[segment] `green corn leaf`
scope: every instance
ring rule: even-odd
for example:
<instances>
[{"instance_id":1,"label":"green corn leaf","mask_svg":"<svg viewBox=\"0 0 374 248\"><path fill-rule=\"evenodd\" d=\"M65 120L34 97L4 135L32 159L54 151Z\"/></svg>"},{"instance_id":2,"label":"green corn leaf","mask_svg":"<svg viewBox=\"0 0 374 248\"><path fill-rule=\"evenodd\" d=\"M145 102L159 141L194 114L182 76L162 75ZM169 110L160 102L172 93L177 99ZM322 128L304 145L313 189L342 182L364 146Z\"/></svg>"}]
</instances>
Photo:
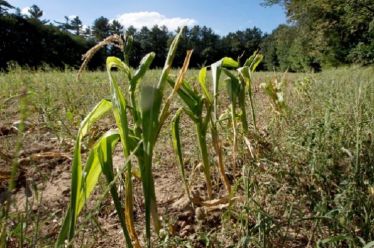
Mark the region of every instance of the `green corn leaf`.
<instances>
[{"instance_id":1,"label":"green corn leaf","mask_svg":"<svg viewBox=\"0 0 374 248\"><path fill-rule=\"evenodd\" d=\"M135 89L139 82L144 76L146 72L147 72L155 57L155 53L153 52L150 53L143 57L137 70L134 74L133 78L132 78L130 83L131 87L130 91Z\"/></svg>"},{"instance_id":2,"label":"green corn leaf","mask_svg":"<svg viewBox=\"0 0 374 248\"><path fill-rule=\"evenodd\" d=\"M130 78L131 78L131 71L127 64L126 64L119 59L120 58L114 57L108 57L106 61L107 70L109 68L113 68L113 67L117 68L121 70Z\"/></svg>"},{"instance_id":3,"label":"green corn leaf","mask_svg":"<svg viewBox=\"0 0 374 248\"><path fill-rule=\"evenodd\" d=\"M229 57L223 57L225 58L221 59L221 64L220 66L227 68L237 68L239 65L239 63L235 60Z\"/></svg>"},{"instance_id":4,"label":"green corn leaf","mask_svg":"<svg viewBox=\"0 0 374 248\"><path fill-rule=\"evenodd\" d=\"M116 67L122 69L121 64L124 64L119 60L110 56L107 60L107 69L110 80L113 106L113 113L119 130L123 151L125 158L129 157L131 150L134 146L134 141L129 134L135 134L136 136L138 130L131 130L129 124L126 111L127 107L127 102L118 84L111 73L111 68ZM125 185L125 199L126 203L125 214L127 217L127 223L131 236L136 244L138 242L137 235L134 227L133 212L133 205L132 201L133 195L133 190L131 177L132 175L132 166L131 161L127 161L125 165L127 169L127 173ZM137 126L141 124L140 117L140 113L138 114L136 103L134 93L134 87L130 86L131 90L130 92L134 111L132 112L134 120ZM148 59L146 59L144 66L146 67L152 59L152 53ZM143 150L140 149L135 153L139 155L144 155ZM139 80L142 72L146 73L143 69L139 71L138 78ZM143 140L147 140L144 137L144 133L150 134L145 130L143 133ZM157 108L155 103L152 107ZM142 170L142 163L140 163L140 167ZM137 137L138 141L141 137ZM151 101L154 98L150 97Z\"/></svg>"},{"instance_id":5,"label":"green corn leaf","mask_svg":"<svg viewBox=\"0 0 374 248\"><path fill-rule=\"evenodd\" d=\"M60 229L60 231L57 239L55 244L55 248L65 247L65 241L69 241L68 239L70 223L71 223L71 209L69 205L64 220Z\"/></svg>"},{"instance_id":6,"label":"green corn leaf","mask_svg":"<svg viewBox=\"0 0 374 248\"><path fill-rule=\"evenodd\" d=\"M251 72L254 72L258 66L262 61L263 59L263 55L261 54L257 54L257 55L254 60L250 67Z\"/></svg>"},{"instance_id":7,"label":"green corn leaf","mask_svg":"<svg viewBox=\"0 0 374 248\"><path fill-rule=\"evenodd\" d=\"M184 27L182 28L181 28L179 33L177 34L172 43L169 49L169 50L165 64L161 74L160 79L158 83L157 88L161 89L166 82L174 59L178 45L181 39L181 37L185 29L185 27Z\"/></svg>"},{"instance_id":8,"label":"green corn leaf","mask_svg":"<svg viewBox=\"0 0 374 248\"><path fill-rule=\"evenodd\" d=\"M258 66L263 60L264 57L261 53L260 55L259 53L257 61L255 62L257 63L253 63L255 64L251 67L252 72L256 70Z\"/></svg>"},{"instance_id":9,"label":"green corn leaf","mask_svg":"<svg viewBox=\"0 0 374 248\"><path fill-rule=\"evenodd\" d=\"M248 67L250 70L250 72L254 72L258 66L262 61L263 59L263 55L258 53L258 51L255 51L246 61L244 65L244 67Z\"/></svg>"},{"instance_id":10,"label":"green corn leaf","mask_svg":"<svg viewBox=\"0 0 374 248\"><path fill-rule=\"evenodd\" d=\"M188 198L191 199L189 192L189 188L186 177L185 173L183 160L182 147L180 139L180 124L179 126L180 120L180 116L183 110L181 107L176 113L172 121L172 128L171 126L172 134L172 141L174 150L177 155L178 163L180 172L185 188Z\"/></svg>"},{"instance_id":11,"label":"green corn leaf","mask_svg":"<svg viewBox=\"0 0 374 248\"><path fill-rule=\"evenodd\" d=\"M208 101L205 99L203 99L203 103L206 107L206 114L205 118L202 118L202 128L203 132L207 132L209 122L211 121L211 114L213 107L212 103Z\"/></svg>"},{"instance_id":12,"label":"green corn leaf","mask_svg":"<svg viewBox=\"0 0 374 248\"><path fill-rule=\"evenodd\" d=\"M88 130L94 122L95 122L100 118L112 108L112 104L110 100L106 99L103 99L97 104L85 118L81 123L80 126L78 133L78 137L80 140L87 134Z\"/></svg>"},{"instance_id":13,"label":"green corn leaf","mask_svg":"<svg viewBox=\"0 0 374 248\"><path fill-rule=\"evenodd\" d=\"M183 80L183 82L179 90L182 92L186 92L189 96L189 97L193 99L194 101L199 102L201 98L198 92L194 91L191 86L188 82L189 81Z\"/></svg>"},{"instance_id":14,"label":"green corn leaf","mask_svg":"<svg viewBox=\"0 0 374 248\"><path fill-rule=\"evenodd\" d=\"M235 78L227 78L226 80L225 78L226 87L228 94L233 105L237 104L236 103L236 99L240 92L240 86L239 81Z\"/></svg>"},{"instance_id":15,"label":"green corn leaf","mask_svg":"<svg viewBox=\"0 0 374 248\"><path fill-rule=\"evenodd\" d=\"M196 94L197 92L196 91L191 85L188 81L184 80L183 85L186 89L187 90L190 92L192 92Z\"/></svg>"},{"instance_id":16,"label":"green corn leaf","mask_svg":"<svg viewBox=\"0 0 374 248\"><path fill-rule=\"evenodd\" d=\"M143 187L143 191L145 203L146 235L147 241L147 246L150 246L151 228L151 221L152 209L157 212L156 199L152 171L152 159L154 147L157 135L157 131L159 128L159 123L158 118L159 118L162 100L162 94L160 90L153 86L143 86L141 93L141 106L142 126L143 148L143 156L139 165L141 173L141 178ZM158 217L153 216L153 221L156 233L158 232L160 227Z\"/></svg>"},{"instance_id":17,"label":"green corn leaf","mask_svg":"<svg viewBox=\"0 0 374 248\"><path fill-rule=\"evenodd\" d=\"M239 73L239 77L242 82L245 86L246 87L250 88L251 86L251 80L249 71L249 67L247 66L243 66L245 67L241 67L237 69L238 73Z\"/></svg>"},{"instance_id":18,"label":"green corn leaf","mask_svg":"<svg viewBox=\"0 0 374 248\"><path fill-rule=\"evenodd\" d=\"M180 87L179 86L178 93L180 90L184 94L191 98L195 99L197 102L199 98L200 98L197 93L193 90L192 89L191 85L185 80L183 80L183 82ZM169 78L168 77L168 82L172 89L174 89L175 85L175 81L173 79Z\"/></svg>"},{"instance_id":19,"label":"green corn leaf","mask_svg":"<svg viewBox=\"0 0 374 248\"><path fill-rule=\"evenodd\" d=\"M97 149L98 145L101 144L102 140L107 139L112 141L112 149L118 143L119 137L118 131L110 130L103 135L97 143L94 148L90 153L87 160L86 165L84 169L84 182L82 186L81 192L78 204L78 215L83 207L86 201L89 197L97 183L101 172L100 162L95 149Z\"/></svg>"},{"instance_id":20,"label":"green corn leaf","mask_svg":"<svg viewBox=\"0 0 374 248\"><path fill-rule=\"evenodd\" d=\"M130 51L133 45L133 36L129 35L126 34L125 38L124 39L124 53L123 51L124 56L124 60L126 64L129 64L129 57Z\"/></svg>"},{"instance_id":21,"label":"green corn leaf","mask_svg":"<svg viewBox=\"0 0 374 248\"><path fill-rule=\"evenodd\" d=\"M112 100L113 108L113 112L121 137L121 142L123 146L123 149L125 157L129 156L129 149L127 140L129 136L129 126L127 117L126 112L127 103L125 98L118 84L112 75L110 70L114 67L120 68L124 68L120 66L125 64L117 58L113 57L107 57L107 71L110 81Z\"/></svg>"},{"instance_id":22,"label":"green corn leaf","mask_svg":"<svg viewBox=\"0 0 374 248\"><path fill-rule=\"evenodd\" d=\"M204 67L200 70L199 75L199 82L205 96L208 100L210 102L212 102L212 98L207 88L206 83L207 67Z\"/></svg>"},{"instance_id":23,"label":"green corn leaf","mask_svg":"<svg viewBox=\"0 0 374 248\"><path fill-rule=\"evenodd\" d=\"M182 85L177 92L178 95L186 106L185 111L194 121L197 121L202 111L202 100L200 96L195 92L188 88L188 83L185 81ZM173 80L169 79L168 81L170 85L174 88L175 84Z\"/></svg>"},{"instance_id":24,"label":"green corn leaf","mask_svg":"<svg viewBox=\"0 0 374 248\"><path fill-rule=\"evenodd\" d=\"M218 110L217 111L218 97L219 81L221 73L222 67L231 68L235 68L239 66L239 63L231 58L227 57L225 57L220 60L216 62L211 65L212 72L213 86L213 102L214 122L217 118Z\"/></svg>"},{"instance_id":25,"label":"green corn leaf","mask_svg":"<svg viewBox=\"0 0 374 248\"><path fill-rule=\"evenodd\" d=\"M77 215L79 214L83 207L86 201L89 197L96 184L101 172L101 168L99 162L99 161L95 153L96 152L91 151L89 154L83 174L83 179L82 186L80 190L79 198L77 204Z\"/></svg>"},{"instance_id":26,"label":"green corn leaf","mask_svg":"<svg viewBox=\"0 0 374 248\"><path fill-rule=\"evenodd\" d=\"M82 173L81 150L81 142L83 137L87 134L89 127L112 108L112 103L105 99L98 104L92 110L81 123L77 136L76 142L74 150L74 155L72 163L72 177L71 188L70 205L65 218L56 243L56 247L64 245L65 239L69 241L74 237L75 227L76 220L80 210L78 206L82 185Z\"/></svg>"},{"instance_id":27,"label":"green corn leaf","mask_svg":"<svg viewBox=\"0 0 374 248\"><path fill-rule=\"evenodd\" d=\"M147 242L147 246L150 247L151 227L151 213L152 207L157 208L155 201L154 185L153 181L152 170L152 158L156 134L155 130L158 130L158 119L160 111L162 98L162 94L160 90L153 86L144 86L141 91L141 108L142 123L143 151L143 155L140 165L141 175L145 204L146 233ZM154 220L154 223L158 222L158 220Z\"/></svg>"},{"instance_id":28,"label":"green corn leaf","mask_svg":"<svg viewBox=\"0 0 374 248\"><path fill-rule=\"evenodd\" d=\"M181 147L180 139L179 128L180 116L183 110L181 107L176 113L172 121L172 129L173 147L177 155L179 165L183 168L181 168L182 178L184 179L185 177L183 165L183 157Z\"/></svg>"},{"instance_id":29,"label":"green corn leaf","mask_svg":"<svg viewBox=\"0 0 374 248\"><path fill-rule=\"evenodd\" d=\"M75 225L78 213L78 203L80 195L79 191L82 186L82 174L81 151L81 140L86 134L90 126L109 110L112 105L108 100L102 100L88 115L83 121L78 132L78 135L74 152L74 156L72 164L72 173L71 196L71 217L69 231L69 240L73 238L74 235Z\"/></svg>"},{"instance_id":30,"label":"green corn leaf","mask_svg":"<svg viewBox=\"0 0 374 248\"><path fill-rule=\"evenodd\" d=\"M254 106L253 96L252 85L252 73L259 63L262 59L257 62L256 58L260 57L255 52L247 61L243 67L237 69L237 70L239 74L239 78L242 83L243 87L245 87L248 91L251 106L251 110L254 128L257 129L256 120L256 116ZM243 128L245 133L248 133L248 127L246 119L245 102L245 89L239 96L239 105L242 111L242 122ZM251 66L254 68L252 72L251 71Z\"/></svg>"},{"instance_id":31,"label":"green corn leaf","mask_svg":"<svg viewBox=\"0 0 374 248\"><path fill-rule=\"evenodd\" d=\"M218 86L221 70L221 68L237 68L239 65L239 63L231 58L227 57L225 57L220 60L216 62L211 65L212 71L213 85L214 95L217 95Z\"/></svg>"},{"instance_id":32,"label":"green corn leaf","mask_svg":"<svg viewBox=\"0 0 374 248\"><path fill-rule=\"evenodd\" d=\"M218 95L219 80L221 73L221 67L220 69L221 62L219 61L211 65L212 74L213 86L213 119L214 121L217 120L218 111L217 106L218 99L217 101Z\"/></svg>"},{"instance_id":33,"label":"green corn leaf","mask_svg":"<svg viewBox=\"0 0 374 248\"><path fill-rule=\"evenodd\" d=\"M177 79L176 79L174 87L171 93L166 100L161 112L161 114L159 118L159 128L157 131L157 135L159 134L160 130L160 128L163 124L170 113L169 110L171 103L174 98L174 97L178 92L180 88L183 84L185 82L184 78L188 70L189 65L193 50L188 50L190 51L187 51L185 59L183 65L179 71Z\"/></svg>"},{"instance_id":34,"label":"green corn leaf","mask_svg":"<svg viewBox=\"0 0 374 248\"><path fill-rule=\"evenodd\" d=\"M226 69L227 68L222 68L223 72L230 78L233 80L237 80L237 78L231 71Z\"/></svg>"},{"instance_id":35,"label":"green corn leaf","mask_svg":"<svg viewBox=\"0 0 374 248\"><path fill-rule=\"evenodd\" d=\"M184 111L191 119L192 121L197 122L199 121L199 116L197 116L195 112L193 112L190 110L186 108L185 107Z\"/></svg>"},{"instance_id":36,"label":"green corn leaf","mask_svg":"<svg viewBox=\"0 0 374 248\"><path fill-rule=\"evenodd\" d=\"M133 77L130 81L130 98L132 106L132 112L134 121L136 126L135 128L139 136L139 130L141 125L140 116L140 111L139 107L137 103L139 99L138 98L138 94L140 85L140 81L148 70L155 57L155 53L152 52L143 57L138 68Z\"/></svg>"},{"instance_id":37,"label":"green corn leaf","mask_svg":"<svg viewBox=\"0 0 374 248\"><path fill-rule=\"evenodd\" d=\"M257 54L257 51L255 51L246 61L244 64L244 67L249 67L253 64L253 60L254 61Z\"/></svg>"},{"instance_id":38,"label":"green corn leaf","mask_svg":"<svg viewBox=\"0 0 374 248\"><path fill-rule=\"evenodd\" d=\"M102 145L107 140L111 141L112 148L113 150L115 146L119 140L119 136L118 132L114 130L110 130L103 135L96 143L94 147L91 151L88 158L85 168L84 173L85 175L84 180L84 184L82 187L78 208L78 213L79 213L92 192L98 181L98 179L102 171L101 168L101 163L97 155L97 151L98 147Z\"/></svg>"},{"instance_id":39,"label":"green corn leaf","mask_svg":"<svg viewBox=\"0 0 374 248\"><path fill-rule=\"evenodd\" d=\"M223 69L222 69L224 72L229 78L229 80L225 80L227 89L229 93L230 97L231 95L231 99L235 104L235 99L232 98L235 97L239 95L241 88L241 84L240 86L239 81L237 78L233 73L228 70L224 68Z\"/></svg>"},{"instance_id":40,"label":"green corn leaf","mask_svg":"<svg viewBox=\"0 0 374 248\"><path fill-rule=\"evenodd\" d=\"M126 243L128 247L132 247L132 243L127 229L125 220L124 211L121 201L118 195L116 187L114 182L113 165L112 154L114 149L113 149L115 145L118 141L120 137L119 133L113 132L108 132L101 138L97 144L94 149L95 154L100 162L103 173L107 180L107 184L111 185L110 190L117 214L119 218L122 229L125 237Z\"/></svg>"},{"instance_id":41,"label":"green corn leaf","mask_svg":"<svg viewBox=\"0 0 374 248\"><path fill-rule=\"evenodd\" d=\"M145 143L150 142L151 145L154 141L155 135L154 130L157 130L158 124L158 118L160 113L162 102L162 93L159 89L154 86L150 85L146 85L142 87L140 94L140 108L142 116L142 120L143 124L142 123L144 141Z\"/></svg>"}]
</instances>

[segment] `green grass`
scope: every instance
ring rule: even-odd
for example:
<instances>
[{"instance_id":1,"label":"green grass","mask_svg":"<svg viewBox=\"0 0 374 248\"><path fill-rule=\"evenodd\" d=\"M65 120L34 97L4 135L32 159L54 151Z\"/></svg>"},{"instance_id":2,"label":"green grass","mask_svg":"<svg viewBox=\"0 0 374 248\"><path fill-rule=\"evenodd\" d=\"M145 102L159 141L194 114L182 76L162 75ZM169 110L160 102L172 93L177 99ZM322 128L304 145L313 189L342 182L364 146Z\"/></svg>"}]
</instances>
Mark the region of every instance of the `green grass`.
<instances>
[{"instance_id":1,"label":"green grass","mask_svg":"<svg viewBox=\"0 0 374 248\"><path fill-rule=\"evenodd\" d=\"M308 245L326 247L360 247L374 239L374 143L373 139L374 125L374 68L349 67L327 71L317 74L288 74L282 87L287 111L281 114L274 113L273 102L258 85L274 77L281 78L283 74L255 73L253 81L254 108L260 136L249 136L253 151L253 157L249 154L246 143L238 140L238 161L235 165L230 161L231 148L224 147L225 165L232 184L232 190L236 198L228 207L209 217L195 223L193 239L170 233L161 236L155 244L164 247L189 245L194 246L230 246L250 244L254 247L304 247ZM59 141L55 144L72 155L72 147L67 145L75 138L80 123L91 109L102 99L111 96L106 72L85 72L78 83L75 71L57 71L49 69L37 71L15 68L8 73L0 73L0 126L8 126L25 116L33 131L20 136L0 136L0 151L15 158L18 152L17 141L22 145L20 149L27 150L29 144L43 140L45 133ZM42 211L21 210L4 215L2 209L0 221L6 232L8 244L13 245L22 243L32 246L53 245L58 235L46 236L42 230L48 227L46 223L55 219L61 224L63 214L51 215ZM105 119L94 127L97 133L90 133L83 143L87 146L101 134L113 126L114 122ZM222 142L232 144L232 124L227 120L218 126ZM145 75L143 82L150 83L161 74L161 70L152 70ZM198 86L198 70L190 70L187 75L193 87ZM192 159L199 160L199 150L191 146L184 146L183 153L187 150ZM95 205L81 211L83 216L98 216ZM88 243L94 248L97 234L90 237L77 237L77 245L85 239L92 240ZM185 143L196 143L194 135L187 133L181 136ZM187 132L189 121L181 115L181 132ZM0 156L0 169L8 170L9 164ZM223 92L221 105L229 106L228 96ZM106 183L102 180L97 191L104 193ZM172 147L171 140L161 139L162 145ZM92 221L82 220L83 229L92 225ZM165 125L162 134L169 134L169 126ZM108 197L103 197L100 209L106 204ZM182 102L177 101L172 107L176 108L182 106ZM213 182L219 182L219 175L213 175ZM49 174L45 172L43 181L48 181ZM211 136L207 137L207 144L211 145ZM157 155L154 163L162 163ZM177 166L177 161L174 157L170 160ZM119 85L123 86L125 82L119 81ZM233 170L240 165L240 171ZM18 223L25 223L25 229ZM185 168L187 174L191 168ZM247 98L248 111L250 105Z\"/></svg>"}]
</instances>

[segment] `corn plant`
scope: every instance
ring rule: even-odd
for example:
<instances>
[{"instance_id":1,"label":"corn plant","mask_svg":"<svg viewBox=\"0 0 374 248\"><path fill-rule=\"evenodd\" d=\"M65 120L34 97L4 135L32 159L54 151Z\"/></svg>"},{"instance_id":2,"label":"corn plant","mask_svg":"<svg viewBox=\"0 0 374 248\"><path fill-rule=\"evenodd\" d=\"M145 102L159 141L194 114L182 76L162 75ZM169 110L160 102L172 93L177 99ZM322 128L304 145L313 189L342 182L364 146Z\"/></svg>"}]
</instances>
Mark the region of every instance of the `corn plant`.
<instances>
[{"instance_id":1,"label":"corn plant","mask_svg":"<svg viewBox=\"0 0 374 248\"><path fill-rule=\"evenodd\" d=\"M295 81L295 88L298 95L304 98L305 98L310 101L311 100L310 91L313 82L312 79L309 77L305 77L299 80Z\"/></svg>"},{"instance_id":2,"label":"corn plant","mask_svg":"<svg viewBox=\"0 0 374 248\"><path fill-rule=\"evenodd\" d=\"M247 59L243 66L237 69L237 73L235 74L225 68L222 69L224 73L229 77L225 79L228 93L230 97L231 103L231 116L233 125L234 137L236 137L236 110L237 107L241 110L240 117L244 134L248 135L249 131L249 127L247 119L246 104L246 92L248 91L249 100L250 100L251 111L254 129L257 130L255 110L254 109L253 95L252 86L253 74L259 64L262 60L263 56L255 52L251 57Z\"/></svg>"},{"instance_id":3,"label":"corn plant","mask_svg":"<svg viewBox=\"0 0 374 248\"><path fill-rule=\"evenodd\" d=\"M102 171L107 180L124 235L128 246L140 247L132 216L133 211L132 170L131 155L136 155L140 171L145 203L145 224L147 247L151 246L151 219L155 230L158 234L161 227L157 209L154 182L152 174L152 165L153 151L161 128L170 113L169 109L171 101L181 83L188 68L191 52L187 53L185 61L177 79L173 91L163 104L163 93L183 29L182 28L172 43L163 69L158 82L152 85L141 85L142 79L149 68L155 56L155 53L148 53L141 61L138 69L134 73L126 63L115 57L108 57L106 65L109 78L111 93L111 99L101 101L90 113L81 124L76 141L72 169L72 177L70 205L59 235L56 245L58 247L71 242L74 236L78 216L97 183L99 177ZM87 133L90 126L104 114L112 110L118 130L107 133L102 136L91 151L85 166L82 169L81 147L82 139ZM125 158L123 168L117 175L125 174L125 204L123 205L116 190L116 184L113 170L112 153L119 140L121 141L123 154ZM123 93L112 73L112 68L116 68L124 74L129 84L127 94Z\"/></svg>"},{"instance_id":4,"label":"corn plant","mask_svg":"<svg viewBox=\"0 0 374 248\"><path fill-rule=\"evenodd\" d=\"M211 132L213 144L217 158L218 166L221 178L224 183L229 194L231 193L231 186L228 180L225 172L225 168L223 158L222 144L219 136L218 125L220 121L218 117L218 104L219 86L220 78L222 71L228 73L228 68L237 68L239 65L239 63L231 58L225 57L220 60L216 62L211 65L212 80L213 94L213 110L211 122Z\"/></svg>"},{"instance_id":5,"label":"corn plant","mask_svg":"<svg viewBox=\"0 0 374 248\"><path fill-rule=\"evenodd\" d=\"M247 59L243 67L238 68L239 79L242 84L241 88L244 92L239 93L238 103L241 110L241 120L243 127L244 133L248 135L248 127L246 114L245 91L248 91L248 95L250 100L251 111L254 129L257 130L256 117L254 106L253 95L252 85L253 81L253 74L263 59L263 55L259 54L256 50L252 56Z\"/></svg>"},{"instance_id":6,"label":"corn plant","mask_svg":"<svg viewBox=\"0 0 374 248\"><path fill-rule=\"evenodd\" d=\"M268 79L264 84L263 82L260 86L264 91L266 95L270 98L273 111L278 115L282 115L287 109L286 102L285 104L284 98L283 85L284 87L285 78L287 71L283 74L283 75L280 81L275 77L272 79Z\"/></svg>"},{"instance_id":7,"label":"corn plant","mask_svg":"<svg viewBox=\"0 0 374 248\"><path fill-rule=\"evenodd\" d=\"M195 125L200 154L202 159L203 169L206 181L208 197L212 199L212 189L210 165L209 159L207 142L206 138L212 109L212 99L206 87L206 83L205 79L206 75L206 68L203 68L200 72L199 81L204 94L201 94L197 91L192 89L191 85L185 80L178 91L178 95L184 103L183 111L188 115ZM185 179L183 167L183 160L180 142L179 127L179 119L182 112L179 109L173 121L172 129L174 149L178 158L178 163L181 168L182 177ZM176 87L174 81L170 79L169 83L172 87ZM188 192L188 187L185 181L186 187Z\"/></svg>"},{"instance_id":8,"label":"corn plant","mask_svg":"<svg viewBox=\"0 0 374 248\"><path fill-rule=\"evenodd\" d=\"M221 144L218 133L217 127L218 119L217 120L218 113L217 113L219 81L222 71L228 78L225 79L228 93L231 101L230 107L231 119L233 134L233 160L236 161L237 134L236 121L237 116L236 109L238 105L241 111L241 117L242 127L244 131L244 134L248 135L249 131L246 112L246 91L248 91L251 106L253 122L253 126L256 128L256 119L253 101L252 82L252 74L262 60L262 55L255 52L251 57L247 59L243 66L239 68L239 63L230 58L226 57L211 65L213 82L214 102L214 110L211 129L214 147L218 156L218 161L222 178L225 178L224 171ZM237 69L237 73L231 72L231 68Z\"/></svg>"},{"instance_id":9,"label":"corn plant","mask_svg":"<svg viewBox=\"0 0 374 248\"><path fill-rule=\"evenodd\" d=\"M221 71L221 67L233 67L237 66L237 62L229 58L224 58L211 66L213 73L214 73L213 80L215 82L213 91L215 92L213 96L209 91L207 85L207 67L205 67L200 70L198 79L202 93L192 88L190 84L185 80L177 92L185 106L181 109L188 115L195 125L200 154L202 159L203 169L206 181L207 187L208 198L211 199L213 194L211 179L211 166L209 160L207 141L207 136L210 126L213 142L213 146L218 159L218 166L221 178L228 192L231 192L231 186L225 174L225 170L223 162L223 156L217 129L216 124L217 123L216 118L217 101L218 83ZM178 158L178 162L187 192L188 192L188 185L185 178L183 166L183 160L179 129L179 120L182 110L179 110L176 115L172 124L173 145ZM174 87L174 82L169 79L169 84Z\"/></svg>"}]
</instances>

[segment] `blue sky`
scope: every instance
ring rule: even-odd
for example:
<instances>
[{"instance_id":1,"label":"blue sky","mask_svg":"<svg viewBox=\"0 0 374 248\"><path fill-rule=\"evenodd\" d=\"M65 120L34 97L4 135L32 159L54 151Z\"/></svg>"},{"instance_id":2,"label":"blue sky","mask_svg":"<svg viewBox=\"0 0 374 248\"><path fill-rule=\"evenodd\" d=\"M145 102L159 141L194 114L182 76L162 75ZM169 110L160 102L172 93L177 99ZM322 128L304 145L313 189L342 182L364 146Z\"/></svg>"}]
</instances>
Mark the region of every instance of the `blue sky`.
<instances>
[{"instance_id":1,"label":"blue sky","mask_svg":"<svg viewBox=\"0 0 374 248\"><path fill-rule=\"evenodd\" d=\"M38 5L44 12L43 18L51 20L63 21L65 16L71 16L78 15L85 25L91 25L95 18L102 16L112 19L117 19L125 25L146 25L163 24L172 29L176 26L181 24L192 25L196 24L211 27L217 34L224 35L231 31L242 30L246 28L255 26L266 32L270 32L280 24L286 22L284 10L279 6L264 7L260 5L262 0L235 0L231 1L215 0L191 0L187 1L175 0L73 0L8 0L9 3L26 11L28 7L34 4Z\"/></svg>"}]
</instances>

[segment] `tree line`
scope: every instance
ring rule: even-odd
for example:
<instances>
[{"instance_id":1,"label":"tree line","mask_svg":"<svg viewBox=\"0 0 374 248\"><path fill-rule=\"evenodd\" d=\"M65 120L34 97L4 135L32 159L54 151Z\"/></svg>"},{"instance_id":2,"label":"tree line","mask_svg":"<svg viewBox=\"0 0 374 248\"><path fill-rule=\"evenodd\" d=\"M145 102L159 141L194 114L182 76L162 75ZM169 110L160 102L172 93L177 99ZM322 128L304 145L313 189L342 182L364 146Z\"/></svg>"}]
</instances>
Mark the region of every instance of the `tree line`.
<instances>
[{"instance_id":1,"label":"tree line","mask_svg":"<svg viewBox=\"0 0 374 248\"><path fill-rule=\"evenodd\" d=\"M281 4L286 11L289 22L289 25L281 25L273 31L271 35L267 36L262 44L262 48L265 55L265 63L281 70L290 69L294 71L298 71L307 70L311 68L318 70L322 68L334 67L347 64L355 64L368 65L374 63L374 0L368 0L265 0L264 5Z\"/></svg>"},{"instance_id":2,"label":"tree line","mask_svg":"<svg viewBox=\"0 0 374 248\"><path fill-rule=\"evenodd\" d=\"M300 0L265 0L264 5L282 4L287 12L289 23L280 25L270 34L263 33L260 29L255 27L230 33L224 36L217 35L210 27L196 25L187 29L176 58L176 64L181 66L186 49L195 49L191 62L191 67L199 67L213 62L225 56L229 56L235 59L245 59L256 50L260 50L264 55L264 62L260 69L272 70L307 71L313 70L317 71L327 67L357 63L365 65L374 63L374 3L370 0L318 0L314 1ZM98 17L89 28L84 25L78 16L70 18L66 16L64 22L49 21L43 19L43 12L36 4L30 7L27 15L22 14L20 9L12 6L4 0L0 0L0 69L5 69L12 63L37 68L45 65L61 68L67 67L78 68L81 63L81 56L91 47L108 36L114 34L121 34L125 33L134 37L131 51L128 57L130 65L137 65L142 57L150 51L154 51L157 55L152 66L161 68L174 33L173 30L169 30L164 26L144 27L138 30L132 26L124 27L116 20L111 21L105 17ZM108 55L123 56L117 47L108 46L96 54L89 64L90 69L101 69Z\"/></svg>"}]
</instances>

